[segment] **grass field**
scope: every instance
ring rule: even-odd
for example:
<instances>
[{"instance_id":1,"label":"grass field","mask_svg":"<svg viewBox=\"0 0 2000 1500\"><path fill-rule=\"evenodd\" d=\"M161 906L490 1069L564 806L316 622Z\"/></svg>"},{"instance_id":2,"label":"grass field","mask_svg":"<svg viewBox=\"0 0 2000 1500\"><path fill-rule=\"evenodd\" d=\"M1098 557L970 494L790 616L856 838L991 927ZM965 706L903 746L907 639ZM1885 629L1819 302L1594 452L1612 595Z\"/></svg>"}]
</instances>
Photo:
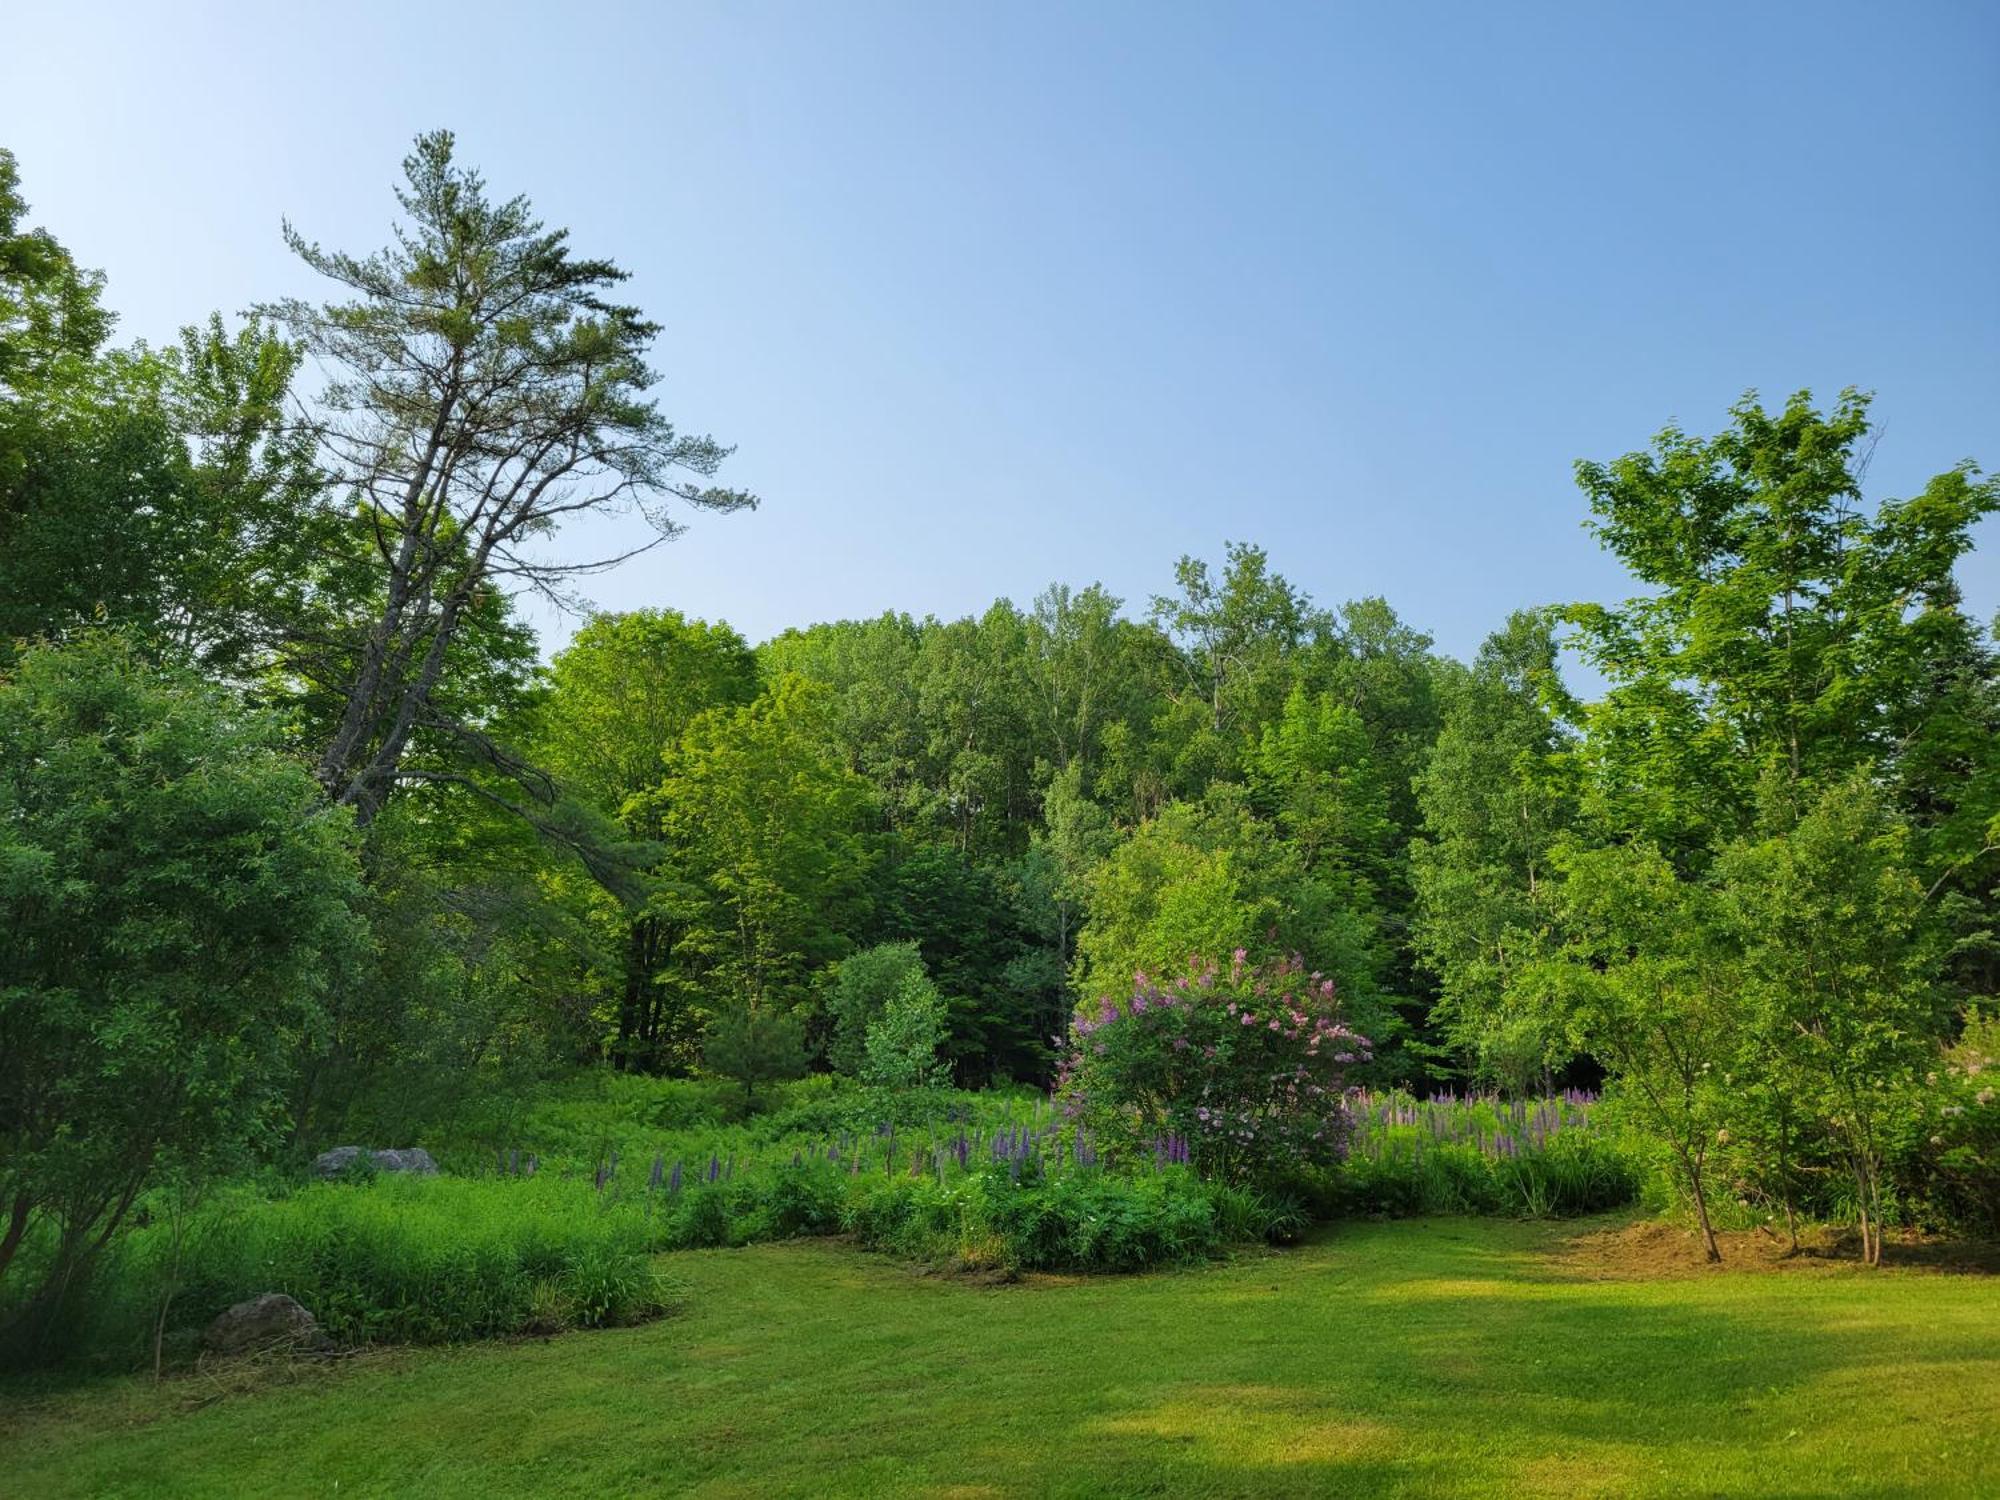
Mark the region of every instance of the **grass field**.
<instances>
[{"instance_id":1,"label":"grass field","mask_svg":"<svg viewBox=\"0 0 2000 1500\"><path fill-rule=\"evenodd\" d=\"M836 1243L795 1243L671 1256L693 1295L677 1316L648 1326L520 1343L373 1354L327 1368L151 1383L126 1379L41 1395L0 1387L0 1491L9 1496L910 1495L964 1496L1483 1494L1975 1495L2000 1493L2000 1285L1987 1276L1840 1268L1623 1278L1559 1253L1570 1228L1454 1218L1344 1227L1299 1248L1179 1274L988 1285L926 1275Z\"/></svg>"}]
</instances>

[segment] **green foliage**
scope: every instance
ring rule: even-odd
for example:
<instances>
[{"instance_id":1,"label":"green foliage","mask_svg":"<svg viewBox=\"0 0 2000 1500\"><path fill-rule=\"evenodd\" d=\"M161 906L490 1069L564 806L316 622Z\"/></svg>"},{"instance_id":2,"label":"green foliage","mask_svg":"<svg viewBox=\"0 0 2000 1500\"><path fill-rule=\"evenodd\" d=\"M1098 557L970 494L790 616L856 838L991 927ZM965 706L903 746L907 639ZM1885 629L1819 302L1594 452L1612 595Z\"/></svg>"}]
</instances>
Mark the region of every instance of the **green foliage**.
<instances>
[{"instance_id":1,"label":"green foliage","mask_svg":"<svg viewBox=\"0 0 2000 1500\"><path fill-rule=\"evenodd\" d=\"M998 1163L983 1171L941 1183L928 1178L891 1178L865 1183L845 1216L846 1225L867 1245L923 1261L1047 1271L1136 1272L1190 1264L1223 1252L1229 1245L1263 1240L1287 1222L1281 1205L1176 1171L1131 1178L1099 1173L1014 1178Z\"/></svg>"},{"instance_id":2,"label":"green foliage","mask_svg":"<svg viewBox=\"0 0 2000 1500\"><path fill-rule=\"evenodd\" d=\"M2000 1019L1975 1012L1962 1033L1920 1080L1912 1106L1890 1120L1895 1136L1889 1173L1914 1219L1928 1227L1989 1239L2000 1238Z\"/></svg>"},{"instance_id":3,"label":"green foliage","mask_svg":"<svg viewBox=\"0 0 2000 1500\"><path fill-rule=\"evenodd\" d=\"M1375 1148L1353 1152L1334 1178L1331 1202L1344 1212L1393 1215L1502 1214L1524 1218L1561 1218L1604 1212L1636 1202L1643 1173L1633 1155L1603 1137L1577 1132L1560 1135L1542 1146L1513 1155L1493 1154L1466 1143L1424 1143L1412 1137L1392 1140Z\"/></svg>"},{"instance_id":4,"label":"green foliage","mask_svg":"<svg viewBox=\"0 0 2000 1500\"><path fill-rule=\"evenodd\" d=\"M864 913L870 853L861 833L868 805L868 787L824 750L825 693L804 679L787 676L749 705L703 712L666 757L665 778L643 803L647 815L657 817L677 880L655 903L677 929L674 951L721 992L789 1007L807 998L811 971L841 956Z\"/></svg>"},{"instance_id":5,"label":"green foliage","mask_svg":"<svg viewBox=\"0 0 2000 1500\"><path fill-rule=\"evenodd\" d=\"M1885 1159L1897 1120L1911 1111L1919 1078L1944 1031L1948 1009L1939 983L1939 935L1925 910L1925 893L1912 868L1909 829L1889 812L1875 788L1858 778L1829 788L1793 825L1768 838L1737 843L1723 852L1716 865L1725 921L1741 954L1738 1019L1748 1044L1737 1056L1736 1072L1768 1086L1743 1095L1749 1117L1780 1108L1781 1119L1756 1122L1776 1145L1799 1120L1826 1137L1832 1156L1852 1174L1864 1241L1880 1234ZM1838 934L1865 934L1865 941L1839 942Z\"/></svg>"},{"instance_id":6,"label":"green foliage","mask_svg":"<svg viewBox=\"0 0 2000 1500\"><path fill-rule=\"evenodd\" d=\"M1336 983L1350 1021L1396 1034L1396 1026L1379 1003L1374 982L1376 935L1367 899L1348 878L1309 871L1297 849L1252 813L1235 789L1219 786L1200 804L1174 803L1139 828L1092 872L1089 887L1090 918L1077 941L1076 988L1087 998L1126 991L1134 973L1157 975L1181 973L1193 956L1244 950L1259 961L1312 952Z\"/></svg>"},{"instance_id":7,"label":"green foliage","mask_svg":"<svg viewBox=\"0 0 2000 1500\"><path fill-rule=\"evenodd\" d=\"M96 620L110 621L153 648L218 673L252 670L297 598L326 525L314 511L307 448L285 418L297 353L258 322L230 334L217 317L187 330L166 350L106 351L113 318L101 303L102 277L81 270L47 231L25 229L14 158L0 151L0 640L57 633Z\"/></svg>"},{"instance_id":8,"label":"green foliage","mask_svg":"<svg viewBox=\"0 0 2000 1500\"><path fill-rule=\"evenodd\" d=\"M1342 1102L1347 1068L1368 1059L1370 1042L1342 1024L1333 979L1303 972L1297 960L1251 966L1240 948L1226 968L1198 960L1171 982L1138 975L1126 1002L1104 999L1096 1011L1077 1020L1060 1078L1065 1108L1128 1162L1154 1153L1190 1160L1204 1176L1231 1182L1269 1180L1287 1170L1332 1165L1345 1151L1348 1121Z\"/></svg>"},{"instance_id":9,"label":"green foliage","mask_svg":"<svg viewBox=\"0 0 2000 1500\"><path fill-rule=\"evenodd\" d=\"M1250 784L1258 803L1295 848L1307 868L1349 876L1360 890L1373 890L1389 877L1392 858L1388 800L1360 713L1323 692L1309 697L1302 686L1295 686L1278 719L1266 727L1250 759Z\"/></svg>"},{"instance_id":10,"label":"green foliage","mask_svg":"<svg viewBox=\"0 0 2000 1500\"><path fill-rule=\"evenodd\" d=\"M624 816L630 800L658 784L662 758L701 713L719 707L738 707L751 702L759 689L755 660L740 636L727 625L690 620L673 610L659 609L593 616L553 660L548 675L551 692L538 713L537 753L542 763L609 816Z\"/></svg>"},{"instance_id":11,"label":"green foliage","mask_svg":"<svg viewBox=\"0 0 2000 1500\"><path fill-rule=\"evenodd\" d=\"M1440 987L1430 1020L1477 1074L1525 1092L1567 1059L1572 1047L1555 1014L1518 1003L1510 988L1528 962L1548 948L1554 845L1575 819L1568 739L1550 708L1557 691L1554 637L1546 617L1522 613L1484 643L1471 671L1449 691L1442 727L1415 788L1425 831L1409 848L1415 903L1413 947Z\"/></svg>"},{"instance_id":12,"label":"green foliage","mask_svg":"<svg viewBox=\"0 0 2000 1500\"><path fill-rule=\"evenodd\" d=\"M556 657L548 672L549 691L533 710L530 740L535 758L563 787L635 837L650 838L660 831L648 808L668 754L698 716L712 709L744 706L755 698L758 686L755 658L730 627L689 620L672 610L594 616ZM663 849L650 843L607 871L592 870L600 890L571 890L569 900L621 955L620 993L612 1056L622 1067L660 1069L692 1063L700 1026L699 989L675 966L676 906L685 902L680 872L662 862Z\"/></svg>"},{"instance_id":13,"label":"green foliage","mask_svg":"<svg viewBox=\"0 0 2000 1500\"><path fill-rule=\"evenodd\" d=\"M1708 1213L1709 1159L1726 1119L1725 1069L1740 1034L1730 955L1718 939L1711 892L1681 880L1659 850L1637 844L1596 849L1567 848L1557 855L1556 917L1566 938L1561 949L1528 965L1519 984L1523 997L1560 1017L1570 1044L1604 1060L1613 1075L1612 1100L1635 1125L1667 1146L1702 1225L1711 1258L1718 1258Z\"/></svg>"},{"instance_id":14,"label":"green foliage","mask_svg":"<svg viewBox=\"0 0 2000 1500\"><path fill-rule=\"evenodd\" d=\"M861 1078L873 1087L894 1089L935 1087L949 1076L938 1051L946 1038L947 1022L945 1002L930 979L920 971L906 974L881 1011L868 1025Z\"/></svg>"},{"instance_id":15,"label":"green foliage","mask_svg":"<svg viewBox=\"0 0 2000 1500\"><path fill-rule=\"evenodd\" d=\"M46 1221L60 1241L42 1292L55 1300L115 1233L146 1184L160 1171L194 1172L243 1150L277 1122L295 1048L355 946L359 880L348 818L325 808L306 773L273 749L273 726L191 679L149 666L122 638L98 633L63 649L30 649L0 680L0 903L9 915L0 968L0 1278L31 1226Z\"/></svg>"},{"instance_id":16,"label":"green foliage","mask_svg":"<svg viewBox=\"0 0 2000 1500\"><path fill-rule=\"evenodd\" d=\"M232 1193L202 1214L183 1253L176 1307L187 1338L232 1303L278 1287L310 1309L326 1334L340 1344L431 1343L631 1323L660 1313L675 1300L673 1283L650 1263L652 1234L643 1216L580 1209L576 1184L544 1179L477 1181L380 1175L368 1182L315 1185L273 1200ZM133 1335L167 1266L164 1235L153 1227L132 1234L103 1278L103 1300L76 1331L80 1353L119 1363L134 1359Z\"/></svg>"},{"instance_id":17,"label":"green foliage","mask_svg":"<svg viewBox=\"0 0 2000 1500\"><path fill-rule=\"evenodd\" d=\"M1625 1206L1638 1199L1655 1165L1641 1139L1614 1127L1616 1111L1586 1092L1534 1098L1446 1094L1422 1100L1400 1091L1377 1094L1354 1090L1346 1101L1355 1128L1347 1156L1335 1172L1302 1175L1301 1183L1321 1213L1434 1214L1504 1214L1532 1218L1579 1216Z\"/></svg>"},{"instance_id":18,"label":"green foliage","mask_svg":"<svg viewBox=\"0 0 2000 1500\"><path fill-rule=\"evenodd\" d=\"M807 1065L802 1024L796 1018L744 1000L720 1012L711 1023L704 1042L703 1058L710 1071L742 1083L746 1100L753 1099L758 1085L802 1076Z\"/></svg>"},{"instance_id":19,"label":"green foliage","mask_svg":"<svg viewBox=\"0 0 2000 1500\"><path fill-rule=\"evenodd\" d=\"M1774 415L1748 395L1732 409L1733 426L1707 440L1667 428L1649 452L1577 467L1601 539L1651 592L1617 610L1582 604L1563 611L1586 658L1613 683L1586 715L1595 813L1612 828L1646 835L1686 864L1752 828L1763 777L1823 786L1870 764L1948 845L1970 849L1996 810L1990 756L1972 742L1992 721L1991 660L1963 609L1951 571L1972 545L1972 526L2000 505L2000 490L1964 465L1936 477L1916 499L1860 505L1857 450L1868 435L1867 397L1850 389L1826 415L1802 391Z\"/></svg>"},{"instance_id":20,"label":"green foliage","mask_svg":"<svg viewBox=\"0 0 2000 1500\"><path fill-rule=\"evenodd\" d=\"M882 943L848 956L838 965L826 999L834 1029L827 1050L828 1061L841 1073L857 1078L865 1069L869 1030L908 981L928 977L916 942Z\"/></svg>"}]
</instances>

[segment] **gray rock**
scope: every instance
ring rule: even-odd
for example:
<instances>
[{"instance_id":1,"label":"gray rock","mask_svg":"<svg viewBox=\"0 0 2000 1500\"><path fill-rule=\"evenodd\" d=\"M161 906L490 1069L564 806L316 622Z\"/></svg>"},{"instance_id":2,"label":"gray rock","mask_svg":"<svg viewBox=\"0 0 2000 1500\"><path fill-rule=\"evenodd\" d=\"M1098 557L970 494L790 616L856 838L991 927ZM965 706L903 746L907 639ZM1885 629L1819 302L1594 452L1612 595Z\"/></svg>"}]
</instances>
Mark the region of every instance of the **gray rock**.
<instances>
[{"instance_id":1,"label":"gray rock","mask_svg":"<svg viewBox=\"0 0 2000 1500\"><path fill-rule=\"evenodd\" d=\"M288 1294L269 1292L239 1303L218 1315L207 1330L203 1340L208 1349L218 1354L231 1355L275 1347L318 1348L326 1342L312 1314Z\"/></svg>"},{"instance_id":2,"label":"gray rock","mask_svg":"<svg viewBox=\"0 0 2000 1500\"><path fill-rule=\"evenodd\" d=\"M429 1153L422 1148L380 1149L368 1152L375 1170L382 1172L402 1172L420 1175L436 1175L438 1168ZM335 1177L346 1173L363 1154L363 1147L343 1146L320 1154L313 1163L314 1172L322 1178Z\"/></svg>"},{"instance_id":3,"label":"gray rock","mask_svg":"<svg viewBox=\"0 0 2000 1500\"><path fill-rule=\"evenodd\" d=\"M374 1150L372 1154L377 1170L387 1172L404 1172L419 1175L436 1175L438 1171L436 1163L424 1148Z\"/></svg>"}]
</instances>

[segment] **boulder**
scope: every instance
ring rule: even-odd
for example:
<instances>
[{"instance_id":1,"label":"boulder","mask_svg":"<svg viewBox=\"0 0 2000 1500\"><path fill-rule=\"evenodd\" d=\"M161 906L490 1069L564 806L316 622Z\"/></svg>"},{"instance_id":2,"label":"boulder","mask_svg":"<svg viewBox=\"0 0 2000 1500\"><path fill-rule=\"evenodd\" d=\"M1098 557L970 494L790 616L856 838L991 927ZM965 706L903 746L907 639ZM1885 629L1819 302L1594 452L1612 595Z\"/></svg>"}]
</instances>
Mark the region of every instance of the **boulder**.
<instances>
[{"instance_id":1,"label":"boulder","mask_svg":"<svg viewBox=\"0 0 2000 1500\"><path fill-rule=\"evenodd\" d=\"M205 1346L214 1353L231 1355L275 1347L317 1348L326 1342L312 1313L287 1294L268 1292L229 1307L211 1323L204 1337Z\"/></svg>"},{"instance_id":2,"label":"boulder","mask_svg":"<svg viewBox=\"0 0 2000 1500\"><path fill-rule=\"evenodd\" d=\"M402 1172L420 1175L436 1175L438 1171L436 1163L424 1148L380 1149L371 1152L377 1170L385 1172Z\"/></svg>"},{"instance_id":3,"label":"boulder","mask_svg":"<svg viewBox=\"0 0 2000 1500\"><path fill-rule=\"evenodd\" d=\"M419 1175L436 1175L438 1168L429 1153L422 1148L374 1149L367 1153L376 1171L413 1173ZM314 1172L325 1179L345 1174L363 1154L363 1147L343 1146L320 1154L313 1163Z\"/></svg>"}]
</instances>

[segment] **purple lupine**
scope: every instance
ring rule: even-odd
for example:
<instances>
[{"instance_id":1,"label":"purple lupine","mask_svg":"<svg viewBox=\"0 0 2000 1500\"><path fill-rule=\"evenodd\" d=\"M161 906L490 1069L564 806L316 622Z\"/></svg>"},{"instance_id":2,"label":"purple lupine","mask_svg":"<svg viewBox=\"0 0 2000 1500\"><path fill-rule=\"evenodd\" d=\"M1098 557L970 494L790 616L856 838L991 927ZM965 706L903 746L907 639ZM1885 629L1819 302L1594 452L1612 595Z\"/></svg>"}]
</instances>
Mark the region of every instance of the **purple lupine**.
<instances>
[{"instance_id":1,"label":"purple lupine","mask_svg":"<svg viewBox=\"0 0 2000 1500\"><path fill-rule=\"evenodd\" d=\"M720 1162L717 1156L712 1152L707 1172L707 1180L711 1185L718 1179L720 1172Z\"/></svg>"},{"instance_id":2,"label":"purple lupine","mask_svg":"<svg viewBox=\"0 0 2000 1500\"><path fill-rule=\"evenodd\" d=\"M656 1154L651 1166L649 1177L649 1190L658 1190L662 1183L664 1172L664 1159L662 1155Z\"/></svg>"},{"instance_id":3,"label":"purple lupine","mask_svg":"<svg viewBox=\"0 0 2000 1500\"><path fill-rule=\"evenodd\" d=\"M600 1163L596 1168L594 1174L594 1189L601 1193L606 1183L608 1176L605 1166Z\"/></svg>"},{"instance_id":4,"label":"purple lupine","mask_svg":"<svg viewBox=\"0 0 2000 1500\"><path fill-rule=\"evenodd\" d=\"M682 1189L683 1181L683 1165L681 1160L677 1158L671 1170L668 1187L669 1195L677 1197Z\"/></svg>"}]
</instances>

